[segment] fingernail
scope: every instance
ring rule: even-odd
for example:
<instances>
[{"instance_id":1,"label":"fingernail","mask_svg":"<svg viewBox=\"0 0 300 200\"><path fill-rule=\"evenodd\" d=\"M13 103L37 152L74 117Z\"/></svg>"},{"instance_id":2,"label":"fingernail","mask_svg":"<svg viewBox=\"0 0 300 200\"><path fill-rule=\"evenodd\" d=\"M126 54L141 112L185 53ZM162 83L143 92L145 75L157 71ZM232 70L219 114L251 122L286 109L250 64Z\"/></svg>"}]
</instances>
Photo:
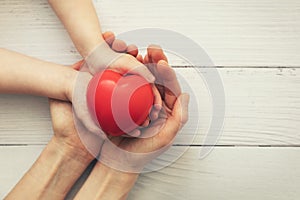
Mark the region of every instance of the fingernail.
<instances>
[{"instance_id":1,"label":"fingernail","mask_svg":"<svg viewBox=\"0 0 300 200\"><path fill-rule=\"evenodd\" d=\"M157 63L160 65L164 66L168 66L168 64L165 60L161 60Z\"/></svg>"},{"instance_id":2,"label":"fingernail","mask_svg":"<svg viewBox=\"0 0 300 200\"><path fill-rule=\"evenodd\" d=\"M140 131L136 129L136 131L135 129L132 133L128 134L133 137L138 137L140 135Z\"/></svg>"},{"instance_id":3,"label":"fingernail","mask_svg":"<svg viewBox=\"0 0 300 200\"><path fill-rule=\"evenodd\" d=\"M159 104L155 104L154 107L155 109L160 110L161 110L162 106Z\"/></svg>"},{"instance_id":4,"label":"fingernail","mask_svg":"<svg viewBox=\"0 0 300 200\"><path fill-rule=\"evenodd\" d=\"M149 81L147 82L154 83L155 79L156 78L152 75L148 75L147 80Z\"/></svg>"}]
</instances>

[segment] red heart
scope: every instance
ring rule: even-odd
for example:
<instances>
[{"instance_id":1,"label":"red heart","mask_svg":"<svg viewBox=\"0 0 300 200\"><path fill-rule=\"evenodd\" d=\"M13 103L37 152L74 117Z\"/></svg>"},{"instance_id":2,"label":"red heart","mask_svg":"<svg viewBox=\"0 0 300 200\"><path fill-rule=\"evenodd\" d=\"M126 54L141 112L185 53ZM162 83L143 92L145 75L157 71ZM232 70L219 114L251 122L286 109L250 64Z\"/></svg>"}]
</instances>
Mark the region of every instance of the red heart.
<instances>
[{"instance_id":1,"label":"red heart","mask_svg":"<svg viewBox=\"0 0 300 200\"><path fill-rule=\"evenodd\" d=\"M153 92L151 86L143 77L135 75L129 75L123 76L120 74L110 70L104 70L93 77L88 86L87 95L87 100L89 109L93 116L98 122L104 132L114 136L118 136L130 132L135 129L145 121L152 107L154 99Z\"/></svg>"}]
</instances>

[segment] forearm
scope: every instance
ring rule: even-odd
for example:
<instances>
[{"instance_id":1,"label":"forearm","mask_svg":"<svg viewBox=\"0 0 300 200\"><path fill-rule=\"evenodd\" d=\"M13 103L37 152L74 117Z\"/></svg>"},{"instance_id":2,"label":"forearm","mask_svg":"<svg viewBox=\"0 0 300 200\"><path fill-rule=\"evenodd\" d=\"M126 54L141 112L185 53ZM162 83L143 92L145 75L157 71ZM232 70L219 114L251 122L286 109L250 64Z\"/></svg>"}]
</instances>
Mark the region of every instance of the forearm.
<instances>
[{"instance_id":1,"label":"forearm","mask_svg":"<svg viewBox=\"0 0 300 200\"><path fill-rule=\"evenodd\" d=\"M66 195L75 182L83 172L88 165L92 160L92 156L78 156L78 153L73 150L74 149L69 149L64 145L57 143L53 138L43 151L40 156L30 169L6 197L7 200L14 199L12 200L25 199L63 199Z\"/></svg>"},{"instance_id":2,"label":"forearm","mask_svg":"<svg viewBox=\"0 0 300 200\"><path fill-rule=\"evenodd\" d=\"M18 53L3 49L0 49L0 93L18 93L31 94L36 95L45 96L62 100L70 100L72 93L72 88L78 72L68 67L48 62L43 61L23 55Z\"/></svg>"},{"instance_id":3,"label":"forearm","mask_svg":"<svg viewBox=\"0 0 300 200\"><path fill-rule=\"evenodd\" d=\"M99 162L98 162L91 173L81 189L74 198L78 200L83 199L89 199L93 200L94 199L108 200L126 199L129 193L138 177L138 174L121 172L108 167Z\"/></svg>"},{"instance_id":4,"label":"forearm","mask_svg":"<svg viewBox=\"0 0 300 200\"><path fill-rule=\"evenodd\" d=\"M57 0L48 0L56 14L64 25L77 49L82 56L85 57L99 44L104 42L102 35L101 29L97 15L95 9L91 0L63 0L65 1Z\"/></svg>"}]
</instances>

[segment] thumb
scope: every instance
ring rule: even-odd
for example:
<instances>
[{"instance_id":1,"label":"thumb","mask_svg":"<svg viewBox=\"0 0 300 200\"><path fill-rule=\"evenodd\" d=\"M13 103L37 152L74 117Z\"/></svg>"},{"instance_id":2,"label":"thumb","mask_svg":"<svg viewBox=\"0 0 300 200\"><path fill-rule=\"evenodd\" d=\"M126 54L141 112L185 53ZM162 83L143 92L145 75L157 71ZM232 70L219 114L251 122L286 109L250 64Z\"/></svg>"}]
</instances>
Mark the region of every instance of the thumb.
<instances>
[{"instance_id":1,"label":"thumb","mask_svg":"<svg viewBox=\"0 0 300 200\"><path fill-rule=\"evenodd\" d=\"M168 144L174 138L178 132L187 121L188 119L188 111L189 95L185 93L182 93L177 99L175 103L172 111L172 115L168 118L165 125L163 129L164 130L165 138Z\"/></svg>"},{"instance_id":2,"label":"thumb","mask_svg":"<svg viewBox=\"0 0 300 200\"><path fill-rule=\"evenodd\" d=\"M173 111L172 112L172 116L176 122L182 126L187 122L188 118L188 111L189 97L190 99L189 94L185 93L182 93L178 98L174 105Z\"/></svg>"},{"instance_id":3,"label":"thumb","mask_svg":"<svg viewBox=\"0 0 300 200\"><path fill-rule=\"evenodd\" d=\"M84 60L81 60L77 62L71 66L72 68L78 71L79 71L81 67L84 62Z\"/></svg>"},{"instance_id":4,"label":"thumb","mask_svg":"<svg viewBox=\"0 0 300 200\"><path fill-rule=\"evenodd\" d=\"M127 63L127 73L132 74L138 75L143 77L144 78L150 83L154 83L155 79L155 77L153 75L146 66L138 61L134 57L130 56L131 57L127 57L128 59L126 63Z\"/></svg>"}]
</instances>

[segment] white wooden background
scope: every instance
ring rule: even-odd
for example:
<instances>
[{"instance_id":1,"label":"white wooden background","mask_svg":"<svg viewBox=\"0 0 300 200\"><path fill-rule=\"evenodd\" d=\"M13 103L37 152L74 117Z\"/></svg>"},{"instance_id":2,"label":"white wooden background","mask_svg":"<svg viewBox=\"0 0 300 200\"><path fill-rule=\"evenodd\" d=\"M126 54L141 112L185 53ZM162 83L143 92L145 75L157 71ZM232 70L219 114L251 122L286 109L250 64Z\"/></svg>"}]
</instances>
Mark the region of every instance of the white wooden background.
<instances>
[{"instance_id":1,"label":"white wooden background","mask_svg":"<svg viewBox=\"0 0 300 200\"><path fill-rule=\"evenodd\" d=\"M112 0L94 1L104 30L111 30L118 33L138 28L151 27L170 29L181 33L191 38L204 48L217 66L224 84L226 99L226 112L223 134L213 152L203 160L198 159L205 132L209 126L210 108L211 101L203 83L189 72L189 68L176 68L176 70L186 76L199 97L200 118L201 122L195 141L186 153L172 165L159 171L141 175L131 194L129 199L279 199L299 199L300 171L300 47L300 1L296 0L188 0L184 1L164 0L141 1L135 0L122 1ZM30 167L52 135L49 109L46 98L15 95L0 95L0 198L4 197ZM0 46L42 59L65 64L71 64L80 58L68 36L46 1L32 0L1 0L0 5ZM188 130L180 135L177 144L185 145L184 140L191 136L192 130ZM173 57L170 64L180 66L183 62ZM76 186L69 198L76 192ZM186 148L179 146L175 148Z\"/></svg>"}]
</instances>

